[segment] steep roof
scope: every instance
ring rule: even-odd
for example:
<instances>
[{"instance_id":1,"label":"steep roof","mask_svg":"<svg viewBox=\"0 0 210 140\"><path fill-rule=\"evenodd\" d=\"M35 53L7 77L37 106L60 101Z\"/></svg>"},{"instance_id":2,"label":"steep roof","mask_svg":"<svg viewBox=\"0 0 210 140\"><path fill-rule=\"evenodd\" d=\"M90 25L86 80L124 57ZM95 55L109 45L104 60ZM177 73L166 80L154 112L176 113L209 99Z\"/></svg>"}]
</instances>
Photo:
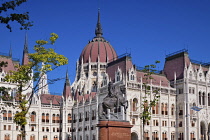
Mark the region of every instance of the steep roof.
<instances>
[{"instance_id":1,"label":"steep roof","mask_svg":"<svg viewBox=\"0 0 210 140\"><path fill-rule=\"evenodd\" d=\"M177 52L176 52L167 56L165 59L164 72L164 73L169 80L174 80L174 76L175 72L176 74L177 79L182 79L184 76L184 69L186 65L188 67L190 63L190 60L188 55L188 51L186 50L182 50Z\"/></svg>"},{"instance_id":2,"label":"steep roof","mask_svg":"<svg viewBox=\"0 0 210 140\"><path fill-rule=\"evenodd\" d=\"M43 94L40 95L41 103L44 104L51 104L51 101L53 105L60 105L61 99L62 97L58 95Z\"/></svg>"}]
</instances>

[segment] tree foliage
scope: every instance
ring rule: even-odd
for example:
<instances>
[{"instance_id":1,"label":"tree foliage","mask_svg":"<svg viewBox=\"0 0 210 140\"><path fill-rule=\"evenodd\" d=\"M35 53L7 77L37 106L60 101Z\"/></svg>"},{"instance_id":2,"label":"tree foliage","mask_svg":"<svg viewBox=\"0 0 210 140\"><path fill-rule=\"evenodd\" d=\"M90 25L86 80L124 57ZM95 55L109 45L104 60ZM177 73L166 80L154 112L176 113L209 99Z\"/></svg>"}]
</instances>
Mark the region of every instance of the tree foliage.
<instances>
[{"instance_id":1,"label":"tree foliage","mask_svg":"<svg viewBox=\"0 0 210 140\"><path fill-rule=\"evenodd\" d=\"M21 30L23 29L27 30L32 26L32 22L29 21L29 12L21 13L16 13L16 8L20 6L24 3L28 1L26 0L11 0L6 2L5 2L1 4L0 9L0 21L2 24L6 24L6 26L11 32L12 30L12 26L11 28L10 22L16 21L17 22L20 24L20 28Z\"/></svg>"},{"instance_id":2,"label":"tree foliage","mask_svg":"<svg viewBox=\"0 0 210 140\"><path fill-rule=\"evenodd\" d=\"M25 125L27 124L27 120L26 115L30 107L31 101L33 95L38 89L38 83L33 87L31 87L32 82L35 81L39 82L39 81L45 73L49 72L60 66L64 65L68 63L68 59L64 56L56 53L53 48L49 48L43 47L47 44L49 44L53 45L57 39L58 35L54 33L51 33L51 38L50 36L49 41L44 40L40 40L36 41L36 45L34 47L34 53L32 53L28 54L29 59L29 63L25 65L17 65L16 67L17 71L10 71L5 77L5 81L13 83L17 83L17 89L18 89L17 93L17 97L16 97L19 102L19 106L18 106L21 111L15 114L14 121L17 124L21 126L21 130L22 138L25 139L25 134L26 136L25 129ZM32 88L32 92L29 98L25 97L27 96L23 94L24 91L28 89L28 88ZM31 73L33 72L34 74Z\"/></svg>"},{"instance_id":3,"label":"tree foliage","mask_svg":"<svg viewBox=\"0 0 210 140\"><path fill-rule=\"evenodd\" d=\"M142 119L143 129L143 140L145 140L144 133L144 127L147 122L151 119L151 108L156 105L159 100L160 96L159 95L159 89L152 89L151 84L151 80L154 79L152 75L157 71L156 69L156 65L161 62L160 61L156 61L155 64L148 65L144 66L143 73L144 71L143 83L143 87L144 91L142 99L142 103L141 105L142 111L140 117L141 121ZM150 98L151 94L154 97Z\"/></svg>"}]
</instances>

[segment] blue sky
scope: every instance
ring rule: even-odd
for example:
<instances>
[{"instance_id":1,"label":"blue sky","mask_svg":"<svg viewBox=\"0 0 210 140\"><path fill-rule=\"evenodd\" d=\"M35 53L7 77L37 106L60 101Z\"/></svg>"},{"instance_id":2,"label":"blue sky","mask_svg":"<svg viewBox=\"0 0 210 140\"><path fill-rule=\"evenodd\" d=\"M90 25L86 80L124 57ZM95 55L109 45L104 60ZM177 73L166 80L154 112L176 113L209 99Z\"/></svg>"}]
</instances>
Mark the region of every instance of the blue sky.
<instances>
[{"instance_id":1,"label":"blue sky","mask_svg":"<svg viewBox=\"0 0 210 140\"><path fill-rule=\"evenodd\" d=\"M68 66L69 75L72 84L74 80L75 74L75 68L76 62L82 50L85 46L95 35L94 33L97 19L97 13L98 7L100 7L101 15L101 22L105 39L109 41L116 51L118 55L128 52L131 53L133 62L138 66L142 66L153 63L156 60L160 60L161 63L158 69L163 69L165 55L185 48L189 50L190 58L200 61L206 62L210 62L209 56L210 48L210 0L127 0L42 0L31 0L16 10L18 12L25 11L29 11L31 19L34 23L34 26L27 32L28 36L28 44L31 52L36 40L41 39L46 39L52 31L59 35L59 39L53 47L57 52L66 56L69 60L69 64L58 69L50 74L48 78L65 77L65 73ZM13 32L9 32L2 23L0 26L1 35L0 40L0 52L9 53L10 43L13 51L13 57L21 59L25 35L26 31L20 31L17 24L13 24ZM64 81L63 79L55 84L50 86L50 92L62 93L63 89Z\"/></svg>"}]
</instances>

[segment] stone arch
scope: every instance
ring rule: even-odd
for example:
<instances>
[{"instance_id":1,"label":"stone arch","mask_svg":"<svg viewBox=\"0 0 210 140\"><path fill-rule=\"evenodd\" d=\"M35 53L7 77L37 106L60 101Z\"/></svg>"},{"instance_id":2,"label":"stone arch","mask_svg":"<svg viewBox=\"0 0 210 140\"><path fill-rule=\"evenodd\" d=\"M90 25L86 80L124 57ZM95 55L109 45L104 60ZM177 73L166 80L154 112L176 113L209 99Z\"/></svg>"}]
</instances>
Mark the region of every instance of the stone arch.
<instances>
[{"instance_id":1,"label":"stone arch","mask_svg":"<svg viewBox=\"0 0 210 140\"><path fill-rule=\"evenodd\" d=\"M210 140L210 122L208 125L207 137L208 135L208 140Z\"/></svg>"},{"instance_id":2,"label":"stone arch","mask_svg":"<svg viewBox=\"0 0 210 140\"><path fill-rule=\"evenodd\" d=\"M136 132L132 132L131 135L131 140L138 140L139 138L138 139L138 134Z\"/></svg>"},{"instance_id":3,"label":"stone arch","mask_svg":"<svg viewBox=\"0 0 210 140\"><path fill-rule=\"evenodd\" d=\"M200 124L200 139L202 140L206 140L206 126L204 121L201 121Z\"/></svg>"}]
</instances>

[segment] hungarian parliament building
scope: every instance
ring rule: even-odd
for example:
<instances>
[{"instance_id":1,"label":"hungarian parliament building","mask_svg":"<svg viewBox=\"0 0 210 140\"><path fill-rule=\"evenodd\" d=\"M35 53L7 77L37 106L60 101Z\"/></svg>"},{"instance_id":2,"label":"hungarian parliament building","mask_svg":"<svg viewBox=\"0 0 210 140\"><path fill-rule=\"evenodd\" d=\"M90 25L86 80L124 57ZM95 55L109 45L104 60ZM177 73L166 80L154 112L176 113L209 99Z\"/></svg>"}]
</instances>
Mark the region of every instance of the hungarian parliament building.
<instances>
[{"instance_id":1,"label":"hungarian parliament building","mask_svg":"<svg viewBox=\"0 0 210 140\"><path fill-rule=\"evenodd\" d=\"M188 50L184 49L171 54L166 55L164 66L163 70L155 72L148 84L150 87L150 93L147 98L153 100L153 90L158 89L160 96L156 105L151 107L151 118L143 127L141 118L142 108L142 104L144 97L145 90L144 85L144 70L132 63L132 59L130 54L118 55L113 47L103 36L102 27L100 21L100 13L99 11L95 32L95 37L84 47L76 64L76 73L75 80L71 84L69 80L68 72L64 73L66 78L63 87L63 91L61 95L51 95L48 88L47 74L44 74L38 84L40 87L38 92L33 95L31 106L27 114L26 137L27 140L99 140L99 129L97 125L99 122L98 107L100 103L100 97L107 95L109 82L112 82L117 91L122 85L125 89L125 97L128 102L128 107L125 113L124 119L132 124L131 133L131 140L140 140L144 137L148 140L210 140L210 63L204 63L193 60L189 57ZM21 140L20 130L20 126L14 123L13 119L16 112L21 111L16 107L19 103L15 98L9 101L4 100L0 97L0 140ZM13 83L4 82L4 78L10 70L16 70L15 65L25 65L28 61L28 44L26 39L23 48L23 55L22 62L12 58L12 54L0 54L0 61L8 62L7 67L0 67L0 87L10 88L9 94L13 97L16 95L17 85ZM31 87L23 93L27 95L31 95ZM118 114L124 110L119 110L114 114ZM41 85L47 85L42 88ZM29 86L33 87L33 84Z\"/></svg>"}]
</instances>

